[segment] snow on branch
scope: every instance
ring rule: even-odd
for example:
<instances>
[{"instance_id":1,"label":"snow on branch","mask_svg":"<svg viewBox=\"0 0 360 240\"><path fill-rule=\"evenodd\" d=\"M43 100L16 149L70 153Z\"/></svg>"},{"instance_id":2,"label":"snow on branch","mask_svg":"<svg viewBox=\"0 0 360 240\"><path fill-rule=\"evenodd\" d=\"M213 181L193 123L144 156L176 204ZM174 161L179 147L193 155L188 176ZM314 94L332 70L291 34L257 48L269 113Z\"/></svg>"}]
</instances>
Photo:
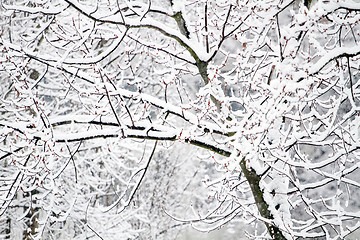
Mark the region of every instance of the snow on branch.
<instances>
[{"instance_id":1,"label":"snow on branch","mask_svg":"<svg viewBox=\"0 0 360 240\"><path fill-rule=\"evenodd\" d=\"M323 56L314 64L310 67L309 71L309 75L314 75L318 73L328 64L332 61L337 59L340 58L345 57L349 58L357 56L360 54L360 46L354 46L352 47L338 47L328 52Z\"/></svg>"}]
</instances>

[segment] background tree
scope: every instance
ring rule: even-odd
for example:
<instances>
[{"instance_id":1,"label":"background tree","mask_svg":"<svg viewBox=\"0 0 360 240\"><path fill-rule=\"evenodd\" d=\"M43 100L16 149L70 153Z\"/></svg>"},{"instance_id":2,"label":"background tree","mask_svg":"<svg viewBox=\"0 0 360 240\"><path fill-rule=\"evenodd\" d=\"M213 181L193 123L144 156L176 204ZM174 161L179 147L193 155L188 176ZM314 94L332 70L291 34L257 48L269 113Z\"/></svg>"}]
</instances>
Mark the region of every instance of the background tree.
<instances>
[{"instance_id":1,"label":"background tree","mask_svg":"<svg viewBox=\"0 0 360 240\"><path fill-rule=\"evenodd\" d=\"M254 225L255 231L248 233L248 237L282 239L347 237L360 227L358 200L359 189L359 73L360 4L351 0L306 2L290 1L98 1L1 1L1 12L1 153L1 212L4 237L20 235L26 238L118 238L120 233L125 238L159 238L176 226L190 223L196 228L215 229L230 221L241 220ZM184 208L179 202L171 205L171 199L190 194L188 186L200 177L210 191L208 199L202 196L192 206L196 214L181 216ZM180 149L187 144L204 149L195 156ZM183 162L176 155L194 159ZM177 220L178 224L169 222L166 218Z\"/></svg>"}]
</instances>

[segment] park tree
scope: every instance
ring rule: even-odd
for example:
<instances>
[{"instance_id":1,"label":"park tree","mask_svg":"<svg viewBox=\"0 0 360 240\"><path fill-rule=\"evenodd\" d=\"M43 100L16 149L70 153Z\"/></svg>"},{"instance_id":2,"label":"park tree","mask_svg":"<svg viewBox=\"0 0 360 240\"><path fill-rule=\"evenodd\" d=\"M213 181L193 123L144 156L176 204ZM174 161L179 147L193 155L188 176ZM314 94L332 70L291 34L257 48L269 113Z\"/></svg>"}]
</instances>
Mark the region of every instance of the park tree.
<instances>
[{"instance_id":1,"label":"park tree","mask_svg":"<svg viewBox=\"0 0 360 240\"><path fill-rule=\"evenodd\" d=\"M252 239L343 239L353 236L360 226L360 137L360 59L360 3L355 0L329 0L307 1L283 0L182 0L103 0L93 1L71 0L39 0L23 1L1 0L0 23L0 208L1 234L4 238L45 239L120 239L159 239L179 227L190 224L197 229L206 231L219 228L230 222L243 222L254 228L243 234ZM189 189L197 189L195 201L178 203L177 199L195 196ZM189 204L194 213L182 211Z\"/></svg>"}]
</instances>

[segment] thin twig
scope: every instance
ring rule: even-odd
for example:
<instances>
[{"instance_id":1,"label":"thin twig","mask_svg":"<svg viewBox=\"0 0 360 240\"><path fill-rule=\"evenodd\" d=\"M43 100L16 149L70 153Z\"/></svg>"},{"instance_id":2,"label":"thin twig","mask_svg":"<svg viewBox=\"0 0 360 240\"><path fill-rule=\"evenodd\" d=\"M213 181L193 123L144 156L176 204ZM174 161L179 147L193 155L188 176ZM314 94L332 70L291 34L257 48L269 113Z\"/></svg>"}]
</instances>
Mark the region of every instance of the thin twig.
<instances>
[{"instance_id":1,"label":"thin twig","mask_svg":"<svg viewBox=\"0 0 360 240\"><path fill-rule=\"evenodd\" d=\"M70 154L70 157L73 163L74 168L75 180L76 184L78 182L77 179L78 179L77 176L77 170L74 158L74 156L79 149L82 143L82 142L81 140L77 148L74 152L75 153L71 153L71 151L67 143L66 142L66 146Z\"/></svg>"},{"instance_id":2,"label":"thin twig","mask_svg":"<svg viewBox=\"0 0 360 240\"><path fill-rule=\"evenodd\" d=\"M125 137L125 135L123 127L117 114L115 110L111 101L109 93L107 88L105 82L101 73L101 71L99 71L99 73L104 85L104 87L108 101L112 111L115 117L117 122L119 125L121 131L122 137Z\"/></svg>"},{"instance_id":3,"label":"thin twig","mask_svg":"<svg viewBox=\"0 0 360 240\"><path fill-rule=\"evenodd\" d=\"M122 211L120 211L120 213L128 207L131 203L134 197L142 182L149 167L151 161L154 155L158 142L158 140L156 140L151 154L146 165L143 169L143 172L135 188L132 192L131 195L128 200L126 204L125 206L124 204Z\"/></svg>"},{"instance_id":4,"label":"thin twig","mask_svg":"<svg viewBox=\"0 0 360 240\"><path fill-rule=\"evenodd\" d=\"M208 21L207 17L208 3L206 0L205 9L205 14L204 19L205 17L205 30L206 34L205 38L206 40L205 39L206 43L206 52L209 53L209 46L208 31L208 23L207 19ZM224 27L225 29L225 26Z\"/></svg>"},{"instance_id":5,"label":"thin twig","mask_svg":"<svg viewBox=\"0 0 360 240\"><path fill-rule=\"evenodd\" d=\"M355 102L355 99L353 90L353 86L352 75L350 65L350 57L347 57L347 64L349 77L350 85L350 89L353 101Z\"/></svg>"},{"instance_id":6,"label":"thin twig","mask_svg":"<svg viewBox=\"0 0 360 240\"><path fill-rule=\"evenodd\" d=\"M278 15L276 15L277 26L278 34L279 47L281 48L279 48L280 52L280 60L282 61L284 60L282 47L281 40L281 34L279 22Z\"/></svg>"}]
</instances>

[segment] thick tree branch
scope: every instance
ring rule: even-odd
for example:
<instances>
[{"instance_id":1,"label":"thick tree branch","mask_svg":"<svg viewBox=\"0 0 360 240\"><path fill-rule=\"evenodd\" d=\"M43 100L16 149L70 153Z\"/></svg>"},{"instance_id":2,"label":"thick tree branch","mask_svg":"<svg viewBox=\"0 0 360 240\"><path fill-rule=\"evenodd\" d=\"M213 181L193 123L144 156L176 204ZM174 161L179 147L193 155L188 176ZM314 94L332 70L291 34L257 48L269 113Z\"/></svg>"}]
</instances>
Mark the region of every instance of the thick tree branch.
<instances>
[{"instance_id":1,"label":"thick tree branch","mask_svg":"<svg viewBox=\"0 0 360 240\"><path fill-rule=\"evenodd\" d=\"M98 17L96 17L92 14L82 9L80 4L74 2L70 0L64 0L82 14L87 17L94 21L119 25L123 25L129 29L132 28L146 28L153 29L163 34L163 35L173 39L177 41L180 45L186 49L193 58L195 60L196 64L195 64L199 70L200 75L207 85L209 81L208 78L207 67L208 63L211 59L206 60L202 59L190 45L191 45L187 37L185 31L185 35L179 34L175 31L173 31L165 26L155 21L147 21L144 18L143 21L139 22L130 19L125 22L121 22L114 19L110 19ZM182 15L174 15L175 20L179 19L183 21ZM179 22L183 26L185 23Z\"/></svg>"},{"instance_id":2,"label":"thick tree branch","mask_svg":"<svg viewBox=\"0 0 360 240\"><path fill-rule=\"evenodd\" d=\"M230 151L214 145L213 146L214 142L210 143L205 141L192 138L188 137L181 137L181 134L169 133L160 132L156 130L129 130L125 132L125 138L130 138L147 140L168 141L183 141L192 145L200 147L214 152L227 157L231 155ZM101 138L122 138L122 134L112 133L107 133L103 131L97 132L99 131L95 131L88 133L76 134L66 134L66 136L54 138L55 142L76 142L94 139ZM81 136L75 136L79 134Z\"/></svg>"},{"instance_id":3,"label":"thick tree branch","mask_svg":"<svg viewBox=\"0 0 360 240\"><path fill-rule=\"evenodd\" d=\"M324 68L332 61L336 59L344 57L349 58L354 57L360 54L360 46L356 46L352 47L342 47L336 48L332 50L327 53L320 59L314 64L311 64L311 67L309 67L308 74L304 74L296 81L298 82L302 81L307 76L313 76L317 74Z\"/></svg>"},{"instance_id":4,"label":"thick tree branch","mask_svg":"<svg viewBox=\"0 0 360 240\"><path fill-rule=\"evenodd\" d=\"M183 141L202 148L207 149L224 156L229 157L231 154L230 150L215 146L215 142L210 142L192 137L184 136L182 131L179 132L161 125L149 127L150 126L135 126L129 125L122 130L125 132L119 134L116 130L112 129L106 130L95 130L83 132L71 133L55 133L53 140L56 142L60 142L64 143L69 142L78 142L101 138L130 138L147 140L170 141ZM90 122L84 121L66 120L53 123L52 126L53 127L75 123L84 123L108 126L119 127L118 123L107 122L89 121ZM38 140L44 140L42 136L35 133L33 133L33 139ZM5 124L3 121L0 125L12 128L11 124ZM13 128L13 129L25 135L24 131L17 128ZM5 158L11 154L5 154L1 159Z\"/></svg>"},{"instance_id":5,"label":"thick tree branch","mask_svg":"<svg viewBox=\"0 0 360 240\"><path fill-rule=\"evenodd\" d=\"M260 187L260 184L261 176L256 173L253 169L248 169L246 165L246 161L245 156L240 162L240 166L249 184L255 200L257 207L259 211L260 215L266 219L272 220L273 216L269 210L269 206L266 202L263 196L263 191ZM286 240L286 239L279 228L274 225L264 222L272 238L276 240Z\"/></svg>"}]
</instances>

